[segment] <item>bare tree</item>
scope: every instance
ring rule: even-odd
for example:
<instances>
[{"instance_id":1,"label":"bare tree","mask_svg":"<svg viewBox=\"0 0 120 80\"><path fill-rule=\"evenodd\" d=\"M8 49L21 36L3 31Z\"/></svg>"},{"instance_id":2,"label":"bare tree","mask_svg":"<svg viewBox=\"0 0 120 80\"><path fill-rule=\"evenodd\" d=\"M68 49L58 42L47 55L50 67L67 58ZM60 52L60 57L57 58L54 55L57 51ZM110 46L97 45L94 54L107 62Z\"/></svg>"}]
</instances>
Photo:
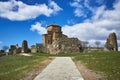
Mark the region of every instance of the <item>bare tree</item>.
<instances>
[{"instance_id":1,"label":"bare tree","mask_svg":"<svg viewBox=\"0 0 120 80\"><path fill-rule=\"evenodd\" d=\"M9 48L9 47L5 45L6 46L4 46L1 48L5 51L6 55L8 55L7 52L7 51Z\"/></svg>"},{"instance_id":2,"label":"bare tree","mask_svg":"<svg viewBox=\"0 0 120 80\"><path fill-rule=\"evenodd\" d=\"M95 41L96 46L97 46L98 48L101 43L100 41Z\"/></svg>"}]
</instances>

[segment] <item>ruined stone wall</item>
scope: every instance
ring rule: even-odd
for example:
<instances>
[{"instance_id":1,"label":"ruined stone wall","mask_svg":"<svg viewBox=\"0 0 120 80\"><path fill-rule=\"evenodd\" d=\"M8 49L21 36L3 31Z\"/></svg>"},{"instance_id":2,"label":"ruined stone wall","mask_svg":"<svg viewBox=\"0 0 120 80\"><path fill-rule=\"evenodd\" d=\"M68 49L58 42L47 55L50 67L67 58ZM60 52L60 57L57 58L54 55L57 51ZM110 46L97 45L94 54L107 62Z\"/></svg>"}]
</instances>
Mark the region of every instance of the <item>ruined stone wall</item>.
<instances>
[{"instance_id":1,"label":"ruined stone wall","mask_svg":"<svg viewBox=\"0 0 120 80\"><path fill-rule=\"evenodd\" d=\"M80 42L77 38L69 38L63 35L64 36L53 41L53 43L47 46L47 50L49 50L47 52L51 54L55 54L66 53L79 53L80 51L80 45L81 47Z\"/></svg>"},{"instance_id":2,"label":"ruined stone wall","mask_svg":"<svg viewBox=\"0 0 120 80\"><path fill-rule=\"evenodd\" d=\"M44 47L47 46L47 34L43 34L42 37L42 43Z\"/></svg>"},{"instance_id":3,"label":"ruined stone wall","mask_svg":"<svg viewBox=\"0 0 120 80\"><path fill-rule=\"evenodd\" d=\"M109 35L105 44L105 50L108 51L118 51L117 38L116 33L113 33L109 34Z\"/></svg>"},{"instance_id":4,"label":"ruined stone wall","mask_svg":"<svg viewBox=\"0 0 120 80\"><path fill-rule=\"evenodd\" d=\"M14 54L21 53L21 48L17 45L19 44L15 45L11 45L9 50L9 54Z\"/></svg>"},{"instance_id":5,"label":"ruined stone wall","mask_svg":"<svg viewBox=\"0 0 120 80\"><path fill-rule=\"evenodd\" d=\"M16 47L15 45L11 45L9 51L10 54L14 54L14 49L15 51Z\"/></svg>"},{"instance_id":6,"label":"ruined stone wall","mask_svg":"<svg viewBox=\"0 0 120 80\"><path fill-rule=\"evenodd\" d=\"M13 54L24 53L28 53L32 51L28 48L28 44L26 40L23 40L22 45L22 47L19 47L18 44L14 45L11 45L9 50L9 54Z\"/></svg>"}]
</instances>

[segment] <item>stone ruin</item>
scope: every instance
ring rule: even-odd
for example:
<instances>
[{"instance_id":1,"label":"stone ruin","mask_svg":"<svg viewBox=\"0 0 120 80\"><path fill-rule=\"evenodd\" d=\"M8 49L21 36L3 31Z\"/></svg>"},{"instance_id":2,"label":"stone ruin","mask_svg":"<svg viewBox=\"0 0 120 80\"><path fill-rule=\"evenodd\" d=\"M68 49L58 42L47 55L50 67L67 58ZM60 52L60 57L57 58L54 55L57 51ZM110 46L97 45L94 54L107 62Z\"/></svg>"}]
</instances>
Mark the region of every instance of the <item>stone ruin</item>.
<instances>
[{"instance_id":1,"label":"stone ruin","mask_svg":"<svg viewBox=\"0 0 120 80\"><path fill-rule=\"evenodd\" d=\"M14 45L11 45L9 50L9 54L13 54L22 53L26 53L30 52L30 49L28 48L28 44L26 40L23 40L22 45L22 47L19 47L18 44Z\"/></svg>"},{"instance_id":2,"label":"stone ruin","mask_svg":"<svg viewBox=\"0 0 120 80\"><path fill-rule=\"evenodd\" d=\"M112 32L114 33L109 34L109 35L105 44L105 51L118 51L117 38L116 33Z\"/></svg>"},{"instance_id":3,"label":"stone ruin","mask_svg":"<svg viewBox=\"0 0 120 80\"><path fill-rule=\"evenodd\" d=\"M42 52L42 44L40 43L36 43L36 45L32 45L30 49L31 49L31 53Z\"/></svg>"},{"instance_id":4,"label":"stone ruin","mask_svg":"<svg viewBox=\"0 0 120 80\"><path fill-rule=\"evenodd\" d=\"M26 40L25 39L22 43L22 48L21 52L24 53L28 53L28 44Z\"/></svg>"},{"instance_id":5,"label":"stone ruin","mask_svg":"<svg viewBox=\"0 0 120 80\"><path fill-rule=\"evenodd\" d=\"M9 50L9 54L12 54L21 53L21 49L18 45L18 44L14 45L11 45Z\"/></svg>"},{"instance_id":6,"label":"stone ruin","mask_svg":"<svg viewBox=\"0 0 120 80\"><path fill-rule=\"evenodd\" d=\"M76 38L69 38L65 35L62 33L61 28L59 25L55 24L50 24L52 25L47 26L47 34L43 34L42 37L42 44L40 43L36 43L36 45L32 45L30 49L28 48L28 44L26 40L25 39L22 43L22 47L19 47L18 44L14 45L11 45L9 51L10 54L22 53L26 53L31 52L33 53L40 52L53 54L68 53L76 53L83 52L104 51L118 51L117 38L115 33L112 33L109 35L105 44L105 48L103 50L103 46L102 48L94 47L86 47L86 49L83 45L83 41L81 41Z\"/></svg>"},{"instance_id":7,"label":"stone ruin","mask_svg":"<svg viewBox=\"0 0 120 80\"><path fill-rule=\"evenodd\" d=\"M59 25L55 24L50 24L52 25L47 26L47 34L43 34L42 38L43 40L42 39L43 43L42 42L43 46L43 50L42 48L43 52L52 54L67 53L79 53L80 52L82 48L81 47L81 41L80 41L76 38L68 38L66 35L62 34L61 27Z\"/></svg>"}]
</instances>

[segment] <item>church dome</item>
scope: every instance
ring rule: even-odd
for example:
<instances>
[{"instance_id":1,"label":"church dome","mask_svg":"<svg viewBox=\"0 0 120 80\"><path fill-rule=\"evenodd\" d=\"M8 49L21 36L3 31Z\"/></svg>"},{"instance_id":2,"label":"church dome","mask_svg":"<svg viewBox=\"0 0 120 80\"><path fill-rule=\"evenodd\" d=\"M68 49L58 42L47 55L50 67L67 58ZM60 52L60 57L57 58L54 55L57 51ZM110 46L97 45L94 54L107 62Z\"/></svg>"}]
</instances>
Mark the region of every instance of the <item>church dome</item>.
<instances>
[{"instance_id":1,"label":"church dome","mask_svg":"<svg viewBox=\"0 0 120 80\"><path fill-rule=\"evenodd\" d=\"M47 31L57 32L61 32L61 27L59 25L55 24L49 24L51 25L47 26Z\"/></svg>"}]
</instances>

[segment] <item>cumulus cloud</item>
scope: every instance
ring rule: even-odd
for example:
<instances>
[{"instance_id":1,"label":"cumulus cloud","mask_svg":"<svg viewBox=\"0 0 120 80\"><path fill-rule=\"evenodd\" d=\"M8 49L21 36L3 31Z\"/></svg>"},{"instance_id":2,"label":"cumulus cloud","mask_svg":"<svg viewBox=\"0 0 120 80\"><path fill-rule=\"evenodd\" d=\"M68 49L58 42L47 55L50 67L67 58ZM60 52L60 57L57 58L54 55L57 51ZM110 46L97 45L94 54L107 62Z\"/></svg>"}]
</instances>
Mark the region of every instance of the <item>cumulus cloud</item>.
<instances>
[{"instance_id":1,"label":"cumulus cloud","mask_svg":"<svg viewBox=\"0 0 120 80\"><path fill-rule=\"evenodd\" d=\"M54 1L50 1L49 4L49 5L44 4L30 5L26 4L21 1L10 0L12 1L4 2L0 2L0 7L1 5L0 10L0 17L6 18L10 20L25 20L35 18L41 15L44 15L48 17L52 14L56 13L61 10L63 9L59 7Z\"/></svg>"},{"instance_id":2,"label":"cumulus cloud","mask_svg":"<svg viewBox=\"0 0 120 80\"><path fill-rule=\"evenodd\" d=\"M112 10L107 10L106 11L105 6L101 6L95 9L96 11L95 10L94 14L91 19L88 19L86 20L82 23L78 23L71 26L67 25L63 26L62 30L64 34L68 35L70 37L76 37L80 39L81 40L85 40L90 41L90 42L92 45L95 40L100 40L101 43L105 43L105 41L107 37L110 34L108 33L115 32L118 34L116 35L120 35L120 27L119 29L120 25L120 11L119 9L120 5L120 1L119 1L115 3L113 7L115 8Z\"/></svg>"},{"instance_id":3,"label":"cumulus cloud","mask_svg":"<svg viewBox=\"0 0 120 80\"><path fill-rule=\"evenodd\" d=\"M47 32L45 28L41 26L43 25L39 22L38 22L35 24L31 25L30 31L31 30L32 31L36 31L40 34L45 34Z\"/></svg>"}]
</instances>

